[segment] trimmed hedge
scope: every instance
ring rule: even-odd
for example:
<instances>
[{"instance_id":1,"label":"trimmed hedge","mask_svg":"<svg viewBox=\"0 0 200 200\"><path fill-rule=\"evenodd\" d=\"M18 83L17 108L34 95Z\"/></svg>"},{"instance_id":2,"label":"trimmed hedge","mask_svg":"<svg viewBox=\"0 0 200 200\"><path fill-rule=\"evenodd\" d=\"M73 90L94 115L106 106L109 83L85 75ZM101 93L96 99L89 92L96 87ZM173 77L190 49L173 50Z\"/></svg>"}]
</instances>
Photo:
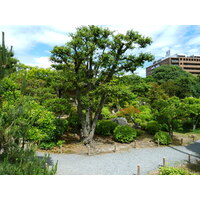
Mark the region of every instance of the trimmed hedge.
<instances>
[{"instance_id":1,"label":"trimmed hedge","mask_svg":"<svg viewBox=\"0 0 200 200\"><path fill-rule=\"evenodd\" d=\"M97 122L96 132L99 134L106 136L114 135L113 134L113 132L118 125L118 124L112 121L108 120L101 120Z\"/></svg>"},{"instance_id":2,"label":"trimmed hedge","mask_svg":"<svg viewBox=\"0 0 200 200\"><path fill-rule=\"evenodd\" d=\"M120 126L120 125L116 127L114 131L114 139L119 142L125 143L129 143L133 141L136 138L137 134L136 130L133 128L127 125L125 126Z\"/></svg>"}]
</instances>

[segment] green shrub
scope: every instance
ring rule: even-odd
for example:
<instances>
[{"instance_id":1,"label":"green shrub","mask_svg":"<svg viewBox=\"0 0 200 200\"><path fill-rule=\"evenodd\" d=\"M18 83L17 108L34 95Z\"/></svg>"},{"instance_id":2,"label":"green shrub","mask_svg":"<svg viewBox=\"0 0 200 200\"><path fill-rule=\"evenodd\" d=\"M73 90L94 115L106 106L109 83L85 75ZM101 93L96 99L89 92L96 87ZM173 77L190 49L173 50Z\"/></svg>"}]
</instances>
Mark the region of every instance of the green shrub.
<instances>
[{"instance_id":1,"label":"green shrub","mask_svg":"<svg viewBox=\"0 0 200 200\"><path fill-rule=\"evenodd\" d=\"M160 126L158 122L156 121L149 121L147 124L146 129L148 133L154 135L160 130Z\"/></svg>"},{"instance_id":2,"label":"green shrub","mask_svg":"<svg viewBox=\"0 0 200 200\"><path fill-rule=\"evenodd\" d=\"M154 140L157 142L159 138L159 143L165 145L167 145L171 143L171 138L169 134L166 132L160 131L156 133L154 137Z\"/></svg>"},{"instance_id":3,"label":"green shrub","mask_svg":"<svg viewBox=\"0 0 200 200\"><path fill-rule=\"evenodd\" d=\"M0 175L52 175L56 173L57 169L57 164L50 167L47 166L48 160L49 160L49 156L45 155L43 158L39 158L39 157L35 155L35 151L31 150L21 150L23 149L17 150L16 149L11 152L7 152L7 153L0 156Z\"/></svg>"},{"instance_id":4,"label":"green shrub","mask_svg":"<svg viewBox=\"0 0 200 200\"><path fill-rule=\"evenodd\" d=\"M42 142L39 146L39 148L45 150L50 150L52 149L57 145L53 142Z\"/></svg>"},{"instance_id":5,"label":"green shrub","mask_svg":"<svg viewBox=\"0 0 200 200\"><path fill-rule=\"evenodd\" d=\"M145 133L145 131L140 129L136 129L137 135L138 136L146 134Z\"/></svg>"},{"instance_id":6,"label":"green shrub","mask_svg":"<svg viewBox=\"0 0 200 200\"><path fill-rule=\"evenodd\" d=\"M97 123L96 131L97 133L102 135L107 136L113 135L113 133L115 129L118 125L118 124L112 121L108 120L99 120Z\"/></svg>"},{"instance_id":7,"label":"green shrub","mask_svg":"<svg viewBox=\"0 0 200 200\"><path fill-rule=\"evenodd\" d=\"M56 144L59 148L61 146L66 142L63 140L59 140Z\"/></svg>"},{"instance_id":8,"label":"green shrub","mask_svg":"<svg viewBox=\"0 0 200 200\"><path fill-rule=\"evenodd\" d=\"M65 142L64 140L59 140L56 142L42 142L39 146L40 149L46 150L50 150L57 146L59 147L63 145Z\"/></svg>"},{"instance_id":9,"label":"green shrub","mask_svg":"<svg viewBox=\"0 0 200 200\"><path fill-rule=\"evenodd\" d=\"M195 175L193 174L187 170L186 169L171 167L161 167L159 170L159 175Z\"/></svg>"},{"instance_id":10,"label":"green shrub","mask_svg":"<svg viewBox=\"0 0 200 200\"><path fill-rule=\"evenodd\" d=\"M115 140L117 140L119 142L125 143L129 143L133 141L136 138L137 134L135 129L127 125L125 126L120 126L120 125L116 127L114 131L114 136Z\"/></svg>"}]
</instances>

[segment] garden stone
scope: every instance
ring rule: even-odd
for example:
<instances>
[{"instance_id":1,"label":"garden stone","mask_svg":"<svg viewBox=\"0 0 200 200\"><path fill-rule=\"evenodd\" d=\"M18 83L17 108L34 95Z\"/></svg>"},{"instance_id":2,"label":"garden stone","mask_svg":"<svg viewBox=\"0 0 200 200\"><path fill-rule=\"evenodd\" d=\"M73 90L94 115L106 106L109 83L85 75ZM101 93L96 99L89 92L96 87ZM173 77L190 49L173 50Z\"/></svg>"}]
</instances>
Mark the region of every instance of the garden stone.
<instances>
[{"instance_id":1,"label":"garden stone","mask_svg":"<svg viewBox=\"0 0 200 200\"><path fill-rule=\"evenodd\" d=\"M114 118L110 120L118 124L123 126L128 125L128 123L126 119L127 118L120 117L118 118Z\"/></svg>"}]
</instances>

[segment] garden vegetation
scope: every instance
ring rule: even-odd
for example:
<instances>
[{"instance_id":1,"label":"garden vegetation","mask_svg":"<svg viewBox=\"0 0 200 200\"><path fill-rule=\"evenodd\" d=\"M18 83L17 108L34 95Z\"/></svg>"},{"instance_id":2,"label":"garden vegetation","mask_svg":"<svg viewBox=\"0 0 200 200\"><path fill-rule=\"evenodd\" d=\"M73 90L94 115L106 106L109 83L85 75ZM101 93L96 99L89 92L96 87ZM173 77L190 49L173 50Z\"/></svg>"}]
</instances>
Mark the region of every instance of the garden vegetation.
<instances>
[{"instance_id":1,"label":"garden vegetation","mask_svg":"<svg viewBox=\"0 0 200 200\"><path fill-rule=\"evenodd\" d=\"M49 149L65 144L64 135L70 133L79 135L81 142L86 145L92 145L96 135L110 137L115 141L123 143L129 143L133 141L140 135L149 134L154 136L155 142L166 145L170 144L174 132L197 132L200 127L200 78L182 70L180 67L164 65L154 69L152 75L145 78L140 77L133 73L137 68L154 59L153 55L143 50L152 43L151 38L143 36L136 31L130 30L125 34L119 34L98 26L84 26L77 28L75 33L70 34L71 40L62 46L56 46L52 49L50 58L53 63L51 68L45 69L25 65L15 58L12 48L8 49L5 44L3 34L3 42L0 46L0 156L0 174L56 174L56 165L51 168L46 168L47 156L42 160L35 155L36 148ZM123 118L127 121L127 125L120 125L110 120L114 118Z\"/></svg>"}]
</instances>

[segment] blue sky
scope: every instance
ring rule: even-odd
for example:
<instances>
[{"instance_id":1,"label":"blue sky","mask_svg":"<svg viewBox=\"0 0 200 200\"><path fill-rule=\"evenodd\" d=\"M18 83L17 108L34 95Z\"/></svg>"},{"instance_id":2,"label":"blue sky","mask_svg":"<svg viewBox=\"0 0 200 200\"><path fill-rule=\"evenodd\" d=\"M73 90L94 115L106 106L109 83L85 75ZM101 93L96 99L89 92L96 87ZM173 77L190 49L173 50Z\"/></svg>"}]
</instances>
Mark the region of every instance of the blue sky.
<instances>
[{"instance_id":1,"label":"blue sky","mask_svg":"<svg viewBox=\"0 0 200 200\"><path fill-rule=\"evenodd\" d=\"M70 25L44 26L18 26L14 26L0 26L0 30L5 32L6 45L9 46L13 45L14 49L15 55L22 63L29 65L42 67L46 68L50 66L51 64L49 60L50 52L48 51L52 50L55 45L62 45L69 41L68 32L74 32L77 26ZM153 44L144 50L150 52L154 55L157 59L165 56L166 51L170 49L172 54L200 55L200 25L133 25L113 25L109 26L105 25L110 28L110 29L120 33L125 33L127 30L132 29L146 36L150 36L153 40ZM146 63L144 68L140 68L135 72L139 75L145 77L145 67L151 63Z\"/></svg>"}]
</instances>

